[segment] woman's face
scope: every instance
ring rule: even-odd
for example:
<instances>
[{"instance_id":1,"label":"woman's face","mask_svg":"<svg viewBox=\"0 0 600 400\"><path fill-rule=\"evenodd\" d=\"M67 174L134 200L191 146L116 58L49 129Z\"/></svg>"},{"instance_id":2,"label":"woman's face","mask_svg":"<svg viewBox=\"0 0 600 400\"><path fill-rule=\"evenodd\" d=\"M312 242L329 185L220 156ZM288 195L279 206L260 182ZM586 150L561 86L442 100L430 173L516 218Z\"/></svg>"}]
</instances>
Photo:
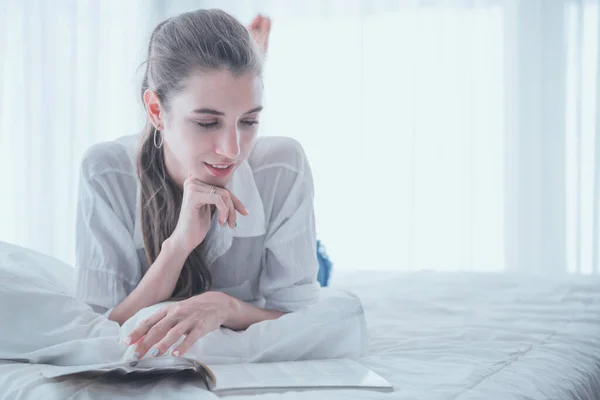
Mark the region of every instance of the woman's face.
<instances>
[{"instance_id":1,"label":"woman's face","mask_svg":"<svg viewBox=\"0 0 600 400\"><path fill-rule=\"evenodd\" d=\"M189 174L208 184L224 187L230 180L235 170L250 152L257 134L259 115L262 108L262 83L259 76L249 73L236 77L227 70L194 74L186 82L183 89L172 96L168 113L161 112L161 117L165 160L168 172L175 181L182 184Z\"/></svg>"}]
</instances>

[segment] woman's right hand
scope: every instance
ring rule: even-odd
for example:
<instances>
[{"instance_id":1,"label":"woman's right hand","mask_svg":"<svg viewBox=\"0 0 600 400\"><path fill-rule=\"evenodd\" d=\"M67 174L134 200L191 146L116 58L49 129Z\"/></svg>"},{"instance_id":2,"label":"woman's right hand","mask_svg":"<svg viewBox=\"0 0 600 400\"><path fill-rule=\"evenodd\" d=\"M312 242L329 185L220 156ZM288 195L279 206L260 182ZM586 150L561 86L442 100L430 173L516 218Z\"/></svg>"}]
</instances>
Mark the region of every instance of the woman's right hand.
<instances>
[{"instance_id":1,"label":"woman's right hand","mask_svg":"<svg viewBox=\"0 0 600 400\"><path fill-rule=\"evenodd\" d=\"M179 218L175 229L171 237L179 246L189 253L203 241L210 227L211 221L211 209L213 205L218 212L219 224L222 226L229 225L232 229L236 224L236 211L248 216L248 212L239 199L225 188L217 187L206 184L191 176L188 176L183 185L183 198Z\"/></svg>"}]
</instances>

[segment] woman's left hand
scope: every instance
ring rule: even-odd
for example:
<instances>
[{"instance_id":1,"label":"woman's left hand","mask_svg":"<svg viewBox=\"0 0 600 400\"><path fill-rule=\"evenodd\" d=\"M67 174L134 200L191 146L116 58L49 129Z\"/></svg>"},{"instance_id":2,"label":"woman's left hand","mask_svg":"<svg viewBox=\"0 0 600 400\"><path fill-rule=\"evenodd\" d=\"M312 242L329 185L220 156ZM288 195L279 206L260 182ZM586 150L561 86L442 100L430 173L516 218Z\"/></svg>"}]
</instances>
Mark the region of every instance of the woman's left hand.
<instances>
[{"instance_id":1,"label":"woman's left hand","mask_svg":"<svg viewBox=\"0 0 600 400\"><path fill-rule=\"evenodd\" d=\"M186 336L182 343L173 350L172 356L181 356L200 338L217 329L226 321L231 312L234 299L223 293L217 292L208 292L168 305L164 307L142 322L130 335L124 342L137 344L133 356L134 360L142 359L148 350L152 356L156 357L162 355L184 335Z\"/></svg>"}]
</instances>

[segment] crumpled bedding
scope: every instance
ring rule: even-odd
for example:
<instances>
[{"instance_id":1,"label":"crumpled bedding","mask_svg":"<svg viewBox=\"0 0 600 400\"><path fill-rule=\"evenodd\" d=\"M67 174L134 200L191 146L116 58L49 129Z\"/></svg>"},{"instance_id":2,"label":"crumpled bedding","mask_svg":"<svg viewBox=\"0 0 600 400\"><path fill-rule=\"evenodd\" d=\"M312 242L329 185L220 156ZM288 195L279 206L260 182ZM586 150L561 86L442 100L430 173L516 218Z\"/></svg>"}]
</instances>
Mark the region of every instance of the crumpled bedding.
<instances>
[{"instance_id":1,"label":"crumpled bedding","mask_svg":"<svg viewBox=\"0 0 600 400\"><path fill-rule=\"evenodd\" d=\"M316 305L285 315L276 320L266 321L253 325L241 333L222 328L210 333L196 342L186 353L186 357L196 359L208 364L227 364L257 362L275 362L280 361L343 358L357 359L365 355L368 341L366 324L362 305L358 297L351 293L343 290L326 288L321 290L321 295ZM121 341L146 318L159 309L163 305L157 305L142 310L122 325L119 335ZM134 346L129 346L122 359L129 359L134 350ZM170 348L167 355L181 342L181 340ZM147 352L144 358L152 357Z\"/></svg>"},{"instance_id":2,"label":"crumpled bedding","mask_svg":"<svg viewBox=\"0 0 600 400\"><path fill-rule=\"evenodd\" d=\"M69 286L74 271L43 255L4 244L0 246L0 319L7 322L0 331L0 359L58 366L70 366L106 364L130 359L135 347L123 345L123 339L146 318L168 303L161 303L141 310L121 326L94 312L91 307L73 297ZM324 289L317 303L277 319L260 322L239 333L222 327L201 338L186 353L186 357L210 364L306 360L324 358L359 358L365 354L367 340L364 314L359 298L343 290ZM56 275L52 276L43 271L48 268L55 268ZM148 352L144 357L152 357Z\"/></svg>"},{"instance_id":3,"label":"crumpled bedding","mask_svg":"<svg viewBox=\"0 0 600 400\"><path fill-rule=\"evenodd\" d=\"M338 271L332 275L332 289L349 290L360 298L366 318L368 335L368 354L359 358L360 362L390 381L396 390L391 394L354 390L299 392L289 392L282 395L232 396L231 400L268 399L273 398L295 400L319 398L336 399L444 399L463 400L472 399L535 400L539 399L588 400L600 398L600 278L593 276L550 276L509 274L420 272ZM120 400L140 398L183 399L216 399L214 395L205 390L202 383L187 376L173 376L159 380L119 381L103 379L70 378L51 380L41 377L40 366L11 362L0 362L0 398L15 399L86 399L108 398Z\"/></svg>"}]
</instances>

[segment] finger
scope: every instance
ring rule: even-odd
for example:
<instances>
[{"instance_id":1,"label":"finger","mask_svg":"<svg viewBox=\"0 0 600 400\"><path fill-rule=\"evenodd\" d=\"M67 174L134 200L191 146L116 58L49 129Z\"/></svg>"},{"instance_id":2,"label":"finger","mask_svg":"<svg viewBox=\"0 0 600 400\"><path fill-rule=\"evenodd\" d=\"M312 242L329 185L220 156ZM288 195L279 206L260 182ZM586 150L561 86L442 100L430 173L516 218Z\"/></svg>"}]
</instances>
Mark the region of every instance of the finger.
<instances>
[{"instance_id":1,"label":"finger","mask_svg":"<svg viewBox=\"0 0 600 400\"><path fill-rule=\"evenodd\" d=\"M179 346L178 346L173 350L172 355L176 357L183 356L199 339L203 337L208 333L205 328L205 324L200 326L197 326L189 332L189 333Z\"/></svg>"},{"instance_id":2,"label":"finger","mask_svg":"<svg viewBox=\"0 0 600 400\"><path fill-rule=\"evenodd\" d=\"M187 187L196 183L196 179L191 175L193 174L188 174L187 178L184 180L183 187L184 191L185 191Z\"/></svg>"},{"instance_id":3,"label":"finger","mask_svg":"<svg viewBox=\"0 0 600 400\"><path fill-rule=\"evenodd\" d=\"M233 229L236 225L236 221L237 215L232 201L230 192L225 189L218 189L216 193L218 193L222 198L224 203L227 207L228 212L226 222Z\"/></svg>"},{"instance_id":4,"label":"finger","mask_svg":"<svg viewBox=\"0 0 600 400\"><path fill-rule=\"evenodd\" d=\"M226 189L221 188L217 187L210 187L210 194L220 196L223 202L216 200L210 204L215 204L219 211L219 224L222 226L228 225L232 228L235 226L237 217L235 208L231 198L231 193ZM224 207L218 207L221 203ZM214 190L214 193L211 192Z\"/></svg>"},{"instance_id":5,"label":"finger","mask_svg":"<svg viewBox=\"0 0 600 400\"><path fill-rule=\"evenodd\" d=\"M190 323L182 322L171 329L163 339L154 347L158 349L158 354L165 354L168 350L170 348L182 338L182 336L186 335L186 339L193 327Z\"/></svg>"},{"instance_id":6,"label":"finger","mask_svg":"<svg viewBox=\"0 0 600 400\"><path fill-rule=\"evenodd\" d=\"M213 187L209 185L190 175L186 180L184 183L188 183L189 189L192 190L196 191L209 193L213 188Z\"/></svg>"},{"instance_id":7,"label":"finger","mask_svg":"<svg viewBox=\"0 0 600 400\"><path fill-rule=\"evenodd\" d=\"M219 211L219 223L222 227L227 223L232 229L235 225L237 216L235 212L238 207L245 212L240 211L242 214L247 215L247 211L240 201L236 198L239 207L236 206L232 197L233 196L228 190L223 188L210 186L195 178L188 176L189 182L187 188L188 190L211 195L217 195L223 198L223 202L218 201L215 196L212 201L205 198L204 203L199 203L200 199L196 199L195 206L198 208L205 204L214 204Z\"/></svg>"},{"instance_id":8,"label":"finger","mask_svg":"<svg viewBox=\"0 0 600 400\"><path fill-rule=\"evenodd\" d=\"M124 339L124 344L128 345L139 342L142 337L147 334L150 329L167 315L167 311L166 307L163 307L148 318L144 320L131 332L129 336Z\"/></svg>"},{"instance_id":9,"label":"finger","mask_svg":"<svg viewBox=\"0 0 600 400\"><path fill-rule=\"evenodd\" d=\"M185 188L186 183L187 185L189 190L192 190L202 192L210 193L210 192L213 188L215 189L219 189L202 181L191 174L188 174L188 176L184 182L184 190Z\"/></svg>"},{"instance_id":10,"label":"finger","mask_svg":"<svg viewBox=\"0 0 600 400\"><path fill-rule=\"evenodd\" d=\"M229 209L229 217L228 219L229 225L232 229L233 228L237 226L237 221L236 223L237 217L236 210L230 195L229 194L226 201L228 205Z\"/></svg>"},{"instance_id":11,"label":"finger","mask_svg":"<svg viewBox=\"0 0 600 400\"><path fill-rule=\"evenodd\" d=\"M217 207L219 214L219 224L224 227L229 217L229 207L226 203L222 195L218 193L210 194L209 195L211 198L211 204L213 204Z\"/></svg>"},{"instance_id":12,"label":"finger","mask_svg":"<svg viewBox=\"0 0 600 400\"><path fill-rule=\"evenodd\" d=\"M137 353L137 359L142 359L149 350L151 355L155 357L161 354L155 345L160 342L177 323L175 319L171 317L166 317L150 329L149 333L145 337L135 348L135 353Z\"/></svg>"},{"instance_id":13,"label":"finger","mask_svg":"<svg viewBox=\"0 0 600 400\"><path fill-rule=\"evenodd\" d=\"M145 335L144 335L141 337L136 341L130 344L131 346L135 346L136 345L140 342L145 338Z\"/></svg>"},{"instance_id":14,"label":"finger","mask_svg":"<svg viewBox=\"0 0 600 400\"><path fill-rule=\"evenodd\" d=\"M143 336L139 338L136 342L132 343L132 345L136 345L140 342L145 338L145 335L143 335Z\"/></svg>"},{"instance_id":15,"label":"finger","mask_svg":"<svg viewBox=\"0 0 600 400\"><path fill-rule=\"evenodd\" d=\"M192 201L194 208L199 209L205 205L212 204L216 206L219 212L219 223L221 226L225 225L229 216L229 206L225 202L221 194L217 191L214 193L207 192L207 187L195 184L190 184L188 187L190 191L194 191L196 193L193 198ZM214 188L208 187L210 191Z\"/></svg>"},{"instance_id":16,"label":"finger","mask_svg":"<svg viewBox=\"0 0 600 400\"><path fill-rule=\"evenodd\" d=\"M215 205L218 211L218 220L220 225L223 226L225 225L228 218L229 208L224 201L222 197L217 193L209 194L211 193L200 193L195 200L195 207L199 209L204 205L211 204Z\"/></svg>"},{"instance_id":17,"label":"finger","mask_svg":"<svg viewBox=\"0 0 600 400\"><path fill-rule=\"evenodd\" d=\"M242 203L234 194L230 192L231 199L233 203L235 209L241 213L241 214L246 216L249 213L245 206Z\"/></svg>"}]
</instances>

